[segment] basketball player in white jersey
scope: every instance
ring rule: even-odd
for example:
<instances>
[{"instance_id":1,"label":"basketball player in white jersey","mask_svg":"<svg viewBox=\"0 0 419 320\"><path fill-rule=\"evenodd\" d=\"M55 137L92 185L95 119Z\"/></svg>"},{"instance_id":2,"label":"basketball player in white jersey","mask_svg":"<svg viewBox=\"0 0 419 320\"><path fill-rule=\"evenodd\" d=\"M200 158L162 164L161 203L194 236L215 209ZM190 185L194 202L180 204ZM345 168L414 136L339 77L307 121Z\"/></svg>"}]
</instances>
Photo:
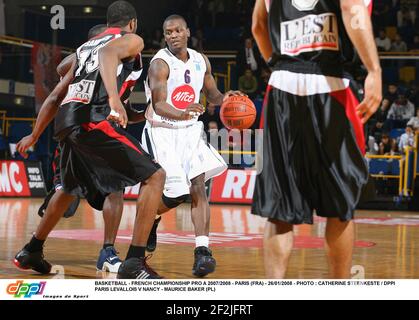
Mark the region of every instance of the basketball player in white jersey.
<instances>
[{"instance_id":1,"label":"basketball player in white jersey","mask_svg":"<svg viewBox=\"0 0 419 320\"><path fill-rule=\"evenodd\" d=\"M209 247L209 231L210 211L205 190L205 181L224 172L227 166L223 159L212 146L207 143L203 136L203 123L198 121L198 117L204 110L199 103L201 89L210 103L221 105L226 97L230 95L243 95L239 92L230 91L224 95L218 90L214 79L211 73L211 64L206 56L186 47L190 33L184 18L177 15L171 15L165 20L163 26L164 35L167 47L159 51L153 58L150 65L146 93L151 104L146 113L147 122L142 136L142 145L166 171L166 181L164 189L163 200L158 213L162 214L184 202L189 193L192 199L191 211L196 237L195 259L192 271L195 276L202 277L214 271L216 262ZM148 251L154 251L156 243L156 227L161 218L158 218L150 235L148 246ZM186 120L184 114L191 114Z\"/></svg>"}]
</instances>

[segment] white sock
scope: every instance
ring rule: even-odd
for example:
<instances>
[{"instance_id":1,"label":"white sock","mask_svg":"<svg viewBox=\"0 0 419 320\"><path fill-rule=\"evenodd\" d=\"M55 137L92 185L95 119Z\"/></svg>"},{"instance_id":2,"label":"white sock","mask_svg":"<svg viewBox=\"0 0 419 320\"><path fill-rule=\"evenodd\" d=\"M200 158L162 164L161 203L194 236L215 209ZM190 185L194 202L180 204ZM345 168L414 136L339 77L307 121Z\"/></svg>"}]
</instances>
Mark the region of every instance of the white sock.
<instances>
[{"instance_id":1,"label":"white sock","mask_svg":"<svg viewBox=\"0 0 419 320\"><path fill-rule=\"evenodd\" d=\"M207 236L197 236L195 239L196 248L197 247L204 246L208 248L209 246L209 237Z\"/></svg>"}]
</instances>

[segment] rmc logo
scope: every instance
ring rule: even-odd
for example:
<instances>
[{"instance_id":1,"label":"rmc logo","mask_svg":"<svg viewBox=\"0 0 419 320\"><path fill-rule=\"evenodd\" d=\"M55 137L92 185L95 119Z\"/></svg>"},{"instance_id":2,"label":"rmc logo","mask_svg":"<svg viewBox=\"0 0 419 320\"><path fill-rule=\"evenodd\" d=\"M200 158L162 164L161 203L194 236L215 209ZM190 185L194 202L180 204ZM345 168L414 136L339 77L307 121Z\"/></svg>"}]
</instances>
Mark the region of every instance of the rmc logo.
<instances>
[{"instance_id":1,"label":"rmc logo","mask_svg":"<svg viewBox=\"0 0 419 320\"><path fill-rule=\"evenodd\" d=\"M46 284L45 280L38 283L25 283L21 280L18 280L17 282L9 284L6 289L7 293L7 294L14 295L15 298L21 298L22 296L25 298L30 298L34 295L39 295L43 294Z\"/></svg>"}]
</instances>

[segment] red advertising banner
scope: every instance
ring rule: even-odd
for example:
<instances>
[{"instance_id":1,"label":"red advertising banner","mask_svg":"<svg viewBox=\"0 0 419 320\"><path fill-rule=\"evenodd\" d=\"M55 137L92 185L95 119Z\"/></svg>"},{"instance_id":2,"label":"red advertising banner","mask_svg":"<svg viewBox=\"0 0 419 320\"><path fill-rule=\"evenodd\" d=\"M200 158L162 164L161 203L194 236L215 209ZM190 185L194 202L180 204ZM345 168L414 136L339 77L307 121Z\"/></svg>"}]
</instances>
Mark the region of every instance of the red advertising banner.
<instances>
[{"instance_id":1,"label":"red advertising banner","mask_svg":"<svg viewBox=\"0 0 419 320\"><path fill-rule=\"evenodd\" d=\"M56 69L61 60L61 51L60 47L41 43L37 43L35 42L33 46L31 54L32 60L32 66L34 77L36 112L37 114L41 106L44 101L53 89L59 80L59 78Z\"/></svg>"},{"instance_id":2,"label":"red advertising banner","mask_svg":"<svg viewBox=\"0 0 419 320\"><path fill-rule=\"evenodd\" d=\"M46 193L44 178L42 174L41 164L38 162L10 161L0 161L0 197L44 197Z\"/></svg>"},{"instance_id":3,"label":"red advertising banner","mask_svg":"<svg viewBox=\"0 0 419 320\"><path fill-rule=\"evenodd\" d=\"M24 162L20 161L0 161L0 196L16 197L27 196L31 195L28 183L28 179Z\"/></svg>"},{"instance_id":4,"label":"red advertising banner","mask_svg":"<svg viewBox=\"0 0 419 320\"><path fill-rule=\"evenodd\" d=\"M256 170L236 170L230 169L219 176L214 178L211 185L210 196L209 198L211 203L226 203L247 204L251 204L255 185L255 181L257 173Z\"/></svg>"}]
</instances>

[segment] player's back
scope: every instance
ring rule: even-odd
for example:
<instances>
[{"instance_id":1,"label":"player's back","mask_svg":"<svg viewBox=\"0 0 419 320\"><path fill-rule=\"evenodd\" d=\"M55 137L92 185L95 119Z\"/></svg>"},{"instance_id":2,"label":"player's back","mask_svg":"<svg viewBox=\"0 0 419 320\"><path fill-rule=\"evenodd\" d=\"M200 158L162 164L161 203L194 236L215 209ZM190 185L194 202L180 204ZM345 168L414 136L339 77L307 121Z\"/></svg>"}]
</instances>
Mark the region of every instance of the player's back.
<instances>
[{"instance_id":1,"label":"player's back","mask_svg":"<svg viewBox=\"0 0 419 320\"><path fill-rule=\"evenodd\" d=\"M99 50L105 46L111 41L120 37L124 34L119 28L108 28L107 30L80 46L77 50L76 55L77 60L74 78L68 89L68 92L61 105L55 121L55 133L58 138L64 137L69 130L73 127L82 123L97 122L105 120L110 111L107 92L100 75L99 64ZM123 72L125 64L133 62L128 62L123 64L119 64L117 72L117 81L118 91L122 88L125 78L130 74L127 72Z\"/></svg>"},{"instance_id":2,"label":"player's back","mask_svg":"<svg viewBox=\"0 0 419 320\"><path fill-rule=\"evenodd\" d=\"M343 77L348 64L353 63L356 59L356 54L344 26L339 1L321 0L294 0L290 1L278 0L272 0L269 9L269 27L274 53L278 57L274 68L299 73L320 74L328 76Z\"/></svg>"}]
</instances>

